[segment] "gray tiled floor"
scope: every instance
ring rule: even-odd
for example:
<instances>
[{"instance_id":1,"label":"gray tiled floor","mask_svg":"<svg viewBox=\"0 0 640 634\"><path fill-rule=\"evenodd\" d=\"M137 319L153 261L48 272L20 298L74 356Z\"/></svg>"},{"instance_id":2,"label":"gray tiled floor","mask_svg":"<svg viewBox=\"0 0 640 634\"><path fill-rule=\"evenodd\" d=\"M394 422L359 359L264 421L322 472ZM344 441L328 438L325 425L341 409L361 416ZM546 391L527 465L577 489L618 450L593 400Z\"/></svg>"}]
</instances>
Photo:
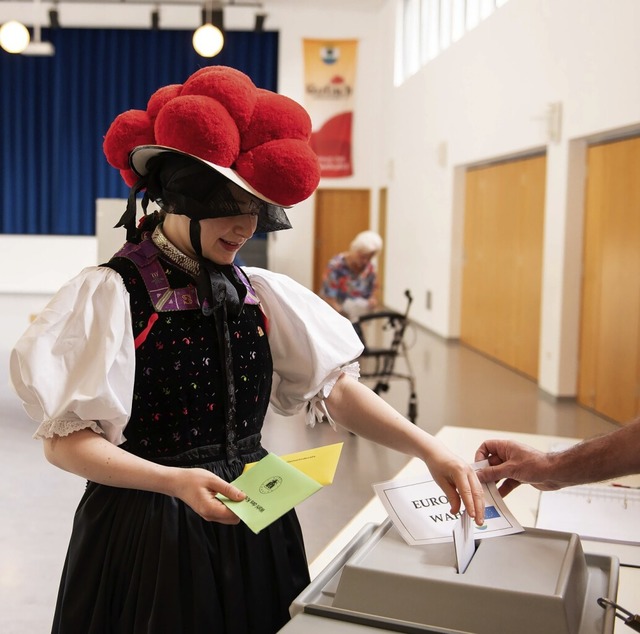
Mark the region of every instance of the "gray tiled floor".
<instances>
[{"instance_id":1,"label":"gray tiled floor","mask_svg":"<svg viewBox=\"0 0 640 634\"><path fill-rule=\"evenodd\" d=\"M83 491L84 483L81 479L52 467L43 458L39 443L30 439L33 428L7 384L8 349L28 323L28 316L41 308L46 298L25 296L0 296L0 313L4 322L0 338L0 409L2 413L0 429L0 509L0 633L5 634L39 634L49 631L56 591L75 507ZM443 425L457 425L566 436L585 437L614 429L614 424L569 402L556 403L542 395L533 382L456 343L446 342L418 328L411 328L405 336L418 387L419 403L418 425L435 434ZM334 483L300 505L298 510L305 534L309 561L313 560L344 525L372 496L371 483L391 478L408 462L405 457L339 430L335 432L325 423L309 429L299 417L285 418L270 414L265 429L265 445L276 453L285 453L336 442L344 442L343 452ZM399 381L384 397L405 414L408 395L407 386ZM471 461L474 456L462 456Z\"/></svg>"}]
</instances>

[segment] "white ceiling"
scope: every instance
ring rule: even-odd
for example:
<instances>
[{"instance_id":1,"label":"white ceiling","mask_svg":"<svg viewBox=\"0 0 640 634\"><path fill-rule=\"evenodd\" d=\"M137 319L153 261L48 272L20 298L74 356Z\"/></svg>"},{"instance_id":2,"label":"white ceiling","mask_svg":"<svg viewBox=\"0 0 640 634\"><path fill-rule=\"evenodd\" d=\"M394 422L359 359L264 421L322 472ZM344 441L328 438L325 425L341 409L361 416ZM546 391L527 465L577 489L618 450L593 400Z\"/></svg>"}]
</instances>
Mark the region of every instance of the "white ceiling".
<instances>
[{"instance_id":1,"label":"white ceiling","mask_svg":"<svg viewBox=\"0 0 640 634\"><path fill-rule=\"evenodd\" d=\"M387 0L0 0L0 24L12 19L18 20L31 27L37 25L47 29L50 25L50 9L56 9L59 23L62 28L149 28L151 12L158 8L160 28L191 28L201 23L201 12L205 2L224 7L224 23L226 28L234 30L253 29L256 12L266 14L265 29L278 29L288 13L303 4L305 9L317 8L324 11L343 10L374 12L379 10Z\"/></svg>"},{"instance_id":2,"label":"white ceiling","mask_svg":"<svg viewBox=\"0 0 640 634\"><path fill-rule=\"evenodd\" d=\"M28 7L32 9L39 6L47 9L51 6L73 4L81 4L112 5L116 4L125 5L194 5L203 6L206 2L207 6L222 7L231 9L248 8L254 9L259 8L300 6L303 1L305 9L315 7L326 9L335 9L340 8L358 10L378 10L386 0L0 0L0 10L6 9L10 7Z\"/></svg>"}]
</instances>

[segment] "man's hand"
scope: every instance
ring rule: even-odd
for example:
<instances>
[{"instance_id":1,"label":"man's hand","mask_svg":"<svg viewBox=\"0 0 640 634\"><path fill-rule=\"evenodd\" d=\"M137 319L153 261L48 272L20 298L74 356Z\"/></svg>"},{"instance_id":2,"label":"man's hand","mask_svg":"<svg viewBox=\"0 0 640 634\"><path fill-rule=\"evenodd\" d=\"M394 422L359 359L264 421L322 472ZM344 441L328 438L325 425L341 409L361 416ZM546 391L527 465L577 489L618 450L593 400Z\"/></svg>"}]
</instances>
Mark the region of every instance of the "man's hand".
<instances>
[{"instance_id":1,"label":"man's hand","mask_svg":"<svg viewBox=\"0 0 640 634\"><path fill-rule=\"evenodd\" d=\"M481 482L496 482L504 480L499 489L500 494L504 497L522 483L527 483L541 490L556 490L561 486L552 479L553 475L549 455L523 444L506 440L487 440L476 451L475 460L479 461L487 459L491 465L477 471L477 475Z\"/></svg>"}]
</instances>

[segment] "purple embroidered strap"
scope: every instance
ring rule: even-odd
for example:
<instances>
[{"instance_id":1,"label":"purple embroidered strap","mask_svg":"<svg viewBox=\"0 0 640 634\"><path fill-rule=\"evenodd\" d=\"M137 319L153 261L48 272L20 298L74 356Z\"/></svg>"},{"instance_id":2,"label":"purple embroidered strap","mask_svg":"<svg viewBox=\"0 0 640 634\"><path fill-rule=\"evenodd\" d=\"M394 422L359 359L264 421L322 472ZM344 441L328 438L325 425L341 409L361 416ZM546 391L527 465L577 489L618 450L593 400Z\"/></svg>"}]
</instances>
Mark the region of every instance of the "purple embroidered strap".
<instances>
[{"instance_id":1,"label":"purple embroidered strap","mask_svg":"<svg viewBox=\"0 0 640 634\"><path fill-rule=\"evenodd\" d=\"M176 289L171 288L158 256L160 252L152 240L147 239L138 244L127 242L114 256L119 257L124 257L132 261L138 269L144 282L155 310L161 312L200 309L200 304L195 286L188 286L184 288ZM260 301L244 272L238 266L234 265L238 277L242 282L247 291L244 303L250 305L259 305Z\"/></svg>"},{"instance_id":2,"label":"purple embroidered strap","mask_svg":"<svg viewBox=\"0 0 640 634\"><path fill-rule=\"evenodd\" d=\"M144 282L155 310L161 312L199 309L200 307L196 289L193 285L178 289L171 289L162 265L158 258L159 251L151 240L144 240L139 244L126 243L116 256L125 257L132 261L138 269Z\"/></svg>"},{"instance_id":3,"label":"purple embroidered strap","mask_svg":"<svg viewBox=\"0 0 640 634\"><path fill-rule=\"evenodd\" d=\"M244 302L245 304L254 305L258 305L260 301L253 288L250 284L246 275L241 268L234 264L234 268L236 272L237 277L241 280L245 287L247 292Z\"/></svg>"}]
</instances>

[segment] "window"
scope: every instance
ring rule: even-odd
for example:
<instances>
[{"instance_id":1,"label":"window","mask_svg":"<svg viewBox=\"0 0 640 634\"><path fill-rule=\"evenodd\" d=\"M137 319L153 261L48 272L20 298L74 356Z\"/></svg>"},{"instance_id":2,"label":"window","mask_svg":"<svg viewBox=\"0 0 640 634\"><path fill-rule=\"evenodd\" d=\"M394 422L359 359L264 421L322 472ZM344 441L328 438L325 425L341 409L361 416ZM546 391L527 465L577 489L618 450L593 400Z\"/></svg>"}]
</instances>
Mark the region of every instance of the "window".
<instances>
[{"instance_id":1,"label":"window","mask_svg":"<svg viewBox=\"0 0 640 634\"><path fill-rule=\"evenodd\" d=\"M440 48L439 43L439 32L440 28L439 21L439 4L440 0L422 0L422 9L420 13L420 24L421 30L420 35L421 65L423 65L430 60L437 56Z\"/></svg>"},{"instance_id":2,"label":"window","mask_svg":"<svg viewBox=\"0 0 640 634\"><path fill-rule=\"evenodd\" d=\"M398 0L399 4L398 18L396 60L396 85L400 84L415 73L423 66L462 37L465 33L474 28L483 20L490 16L496 9L504 5L509 0Z\"/></svg>"}]
</instances>

